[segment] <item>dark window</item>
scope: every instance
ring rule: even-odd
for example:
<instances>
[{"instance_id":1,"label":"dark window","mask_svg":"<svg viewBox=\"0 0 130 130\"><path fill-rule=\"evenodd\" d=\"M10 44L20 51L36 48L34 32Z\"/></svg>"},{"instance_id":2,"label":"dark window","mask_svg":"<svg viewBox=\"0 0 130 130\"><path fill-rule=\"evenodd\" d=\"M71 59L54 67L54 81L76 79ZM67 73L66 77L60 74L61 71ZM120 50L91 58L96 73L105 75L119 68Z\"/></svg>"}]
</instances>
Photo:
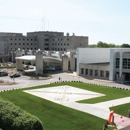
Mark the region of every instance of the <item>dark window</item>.
<instances>
[{"instance_id":1,"label":"dark window","mask_svg":"<svg viewBox=\"0 0 130 130\"><path fill-rule=\"evenodd\" d=\"M16 42L15 45L17 45Z\"/></svg>"},{"instance_id":2,"label":"dark window","mask_svg":"<svg viewBox=\"0 0 130 130\"><path fill-rule=\"evenodd\" d=\"M84 74L84 70L85 69L81 68L81 74Z\"/></svg>"},{"instance_id":3,"label":"dark window","mask_svg":"<svg viewBox=\"0 0 130 130\"><path fill-rule=\"evenodd\" d=\"M45 41L49 41L49 39L45 39Z\"/></svg>"},{"instance_id":4,"label":"dark window","mask_svg":"<svg viewBox=\"0 0 130 130\"><path fill-rule=\"evenodd\" d=\"M69 42L67 45L69 46Z\"/></svg>"},{"instance_id":5,"label":"dark window","mask_svg":"<svg viewBox=\"0 0 130 130\"><path fill-rule=\"evenodd\" d=\"M28 38L27 41L29 40Z\"/></svg>"},{"instance_id":6,"label":"dark window","mask_svg":"<svg viewBox=\"0 0 130 130\"><path fill-rule=\"evenodd\" d=\"M23 40L25 40L24 38Z\"/></svg>"},{"instance_id":7,"label":"dark window","mask_svg":"<svg viewBox=\"0 0 130 130\"><path fill-rule=\"evenodd\" d=\"M32 42L32 39L31 40Z\"/></svg>"},{"instance_id":8,"label":"dark window","mask_svg":"<svg viewBox=\"0 0 130 130\"><path fill-rule=\"evenodd\" d=\"M32 46L32 43L31 44Z\"/></svg>"},{"instance_id":9,"label":"dark window","mask_svg":"<svg viewBox=\"0 0 130 130\"><path fill-rule=\"evenodd\" d=\"M28 42L27 45L29 45Z\"/></svg>"},{"instance_id":10,"label":"dark window","mask_svg":"<svg viewBox=\"0 0 130 130\"><path fill-rule=\"evenodd\" d=\"M21 40L20 38L19 40Z\"/></svg>"},{"instance_id":11,"label":"dark window","mask_svg":"<svg viewBox=\"0 0 130 130\"><path fill-rule=\"evenodd\" d=\"M102 69L100 72L100 77L104 77L104 71Z\"/></svg>"},{"instance_id":12,"label":"dark window","mask_svg":"<svg viewBox=\"0 0 130 130\"><path fill-rule=\"evenodd\" d=\"M56 42L55 45L57 45Z\"/></svg>"},{"instance_id":13,"label":"dark window","mask_svg":"<svg viewBox=\"0 0 130 130\"><path fill-rule=\"evenodd\" d=\"M36 48L35 49L36 51Z\"/></svg>"},{"instance_id":14,"label":"dark window","mask_svg":"<svg viewBox=\"0 0 130 130\"><path fill-rule=\"evenodd\" d=\"M62 38L61 41L63 40Z\"/></svg>"},{"instance_id":15,"label":"dark window","mask_svg":"<svg viewBox=\"0 0 130 130\"><path fill-rule=\"evenodd\" d=\"M120 60L119 58L116 58L116 68L119 68L119 64Z\"/></svg>"},{"instance_id":16,"label":"dark window","mask_svg":"<svg viewBox=\"0 0 130 130\"><path fill-rule=\"evenodd\" d=\"M86 75L88 75L88 69L86 69L85 72Z\"/></svg>"},{"instance_id":17,"label":"dark window","mask_svg":"<svg viewBox=\"0 0 130 130\"><path fill-rule=\"evenodd\" d=\"M22 44L25 45L25 43Z\"/></svg>"},{"instance_id":18,"label":"dark window","mask_svg":"<svg viewBox=\"0 0 130 130\"><path fill-rule=\"evenodd\" d=\"M18 44L21 45L21 43Z\"/></svg>"},{"instance_id":19,"label":"dark window","mask_svg":"<svg viewBox=\"0 0 130 130\"><path fill-rule=\"evenodd\" d=\"M69 39L66 40L69 41Z\"/></svg>"},{"instance_id":20,"label":"dark window","mask_svg":"<svg viewBox=\"0 0 130 130\"><path fill-rule=\"evenodd\" d=\"M93 76L93 71L94 70L90 69L90 76Z\"/></svg>"},{"instance_id":21,"label":"dark window","mask_svg":"<svg viewBox=\"0 0 130 130\"><path fill-rule=\"evenodd\" d=\"M62 43L61 44L62 46Z\"/></svg>"},{"instance_id":22,"label":"dark window","mask_svg":"<svg viewBox=\"0 0 130 130\"><path fill-rule=\"evenodd\" d=\"M109 75L109 71L106 71L106 76L108 79Z\"/></svg>"},{"instance_id":23,"label":"dark window","mask_svg":"<svg viewBox=\"0 0 130 130\"><path fill-rule=\"evenodd\" d=\"M66 45L65 42L64 45Z\"/></svg>"},{"instance_id":24,"label":"dark window","mask_svg":"<svg viewBox=\"0 0 130 130\"><path fill-rule=\"evenodd\" d=\"M17 40L16 38L15 40Z\"/></svg>"},{"instance_id":25,"label":"dark window","mask_svg":"<svg viewBox=\"0 0 130 130\"><path fill-rule=\"evenodd\" d=\"M50 45L47 43L45 43L45 45Z\"/></svg>"},{"instance_id":26,"label":"dark window","mask_svg":"<svg viewBox=\"0 0 130 130\"><path fill-rule=\"evenodd\" d=\"M95 70L95 76L98 76L98 70Z\"/></svg>"},{"instance_id":27,"label":"dark window","mask_svg":"<svg viewBox=\"0 0 130 130\"><path fill-rule=\"evenodd\" d=\"M36 39L35 40L36 42Z\"/></svg>"},{"instance_id":28,"label":"dark window","mask_svg":"<svg viewBox=\"0 0 130 130\"><path fill-rule=\"evenodd\" d=\"M12 46L12 43L11 44Z\"/></svg>"},{"instance_id":29,"label":"dark window","mask_svg":"<svg viewBox=\"0 0 130 130\"><path fill-rule=\"evenodd\" d=\"M66 49L67 48L64 48L64 52Z\"/></svg>"},{"instance_id":30,"label":"dark window","mask_svg":"<svg viewBox=\"0 0 130 130\"><path fill-rule=\"evenodd\" d=\"M12 40L12 39L13 38L9 39Z\"/></svg>"},{"instance_id":31,"label":"dark window","mask_svg":"<svg viewBox=\"0 0 130 130\"><path fill-rule=\"evenodd\" d=\"M127 59L123 59L123 68L126 69L127 69L127 63L128 65Z\"/></svg>"}]
</instances>

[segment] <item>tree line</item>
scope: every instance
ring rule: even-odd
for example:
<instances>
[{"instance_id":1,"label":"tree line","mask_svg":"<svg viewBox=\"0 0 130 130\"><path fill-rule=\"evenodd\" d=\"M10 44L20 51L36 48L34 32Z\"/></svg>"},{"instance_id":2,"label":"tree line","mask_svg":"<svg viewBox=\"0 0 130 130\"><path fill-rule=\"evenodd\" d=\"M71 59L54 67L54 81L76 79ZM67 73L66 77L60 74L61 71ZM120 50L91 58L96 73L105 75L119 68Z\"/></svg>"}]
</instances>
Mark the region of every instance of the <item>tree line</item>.
<instances>
[{"instance_id":1,"label":"tree line","mask_svg":"<svg viewBox=\"0 0 130 130\"><path fill-rule=\"evenodd\" d=\"M130 45L128 43L124 43L121 45L116 45L113 43L107 43L100 41L96 44L89 45L89 48L130 48Z\"/></svg>"}]
</instances>

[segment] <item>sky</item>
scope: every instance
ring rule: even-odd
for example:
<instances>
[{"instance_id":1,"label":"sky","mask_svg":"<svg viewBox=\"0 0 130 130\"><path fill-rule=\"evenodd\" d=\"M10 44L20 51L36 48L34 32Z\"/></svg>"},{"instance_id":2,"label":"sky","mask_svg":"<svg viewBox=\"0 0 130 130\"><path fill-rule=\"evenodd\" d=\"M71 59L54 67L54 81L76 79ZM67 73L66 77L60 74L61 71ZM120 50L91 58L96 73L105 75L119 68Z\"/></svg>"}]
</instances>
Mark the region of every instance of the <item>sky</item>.
<instances>
[{"instance_id":1,"label":"sky","mask_svg":"<svg viewBox=\"0 0 130 130\"><path fill-rule=\"evenodd\" d=\"M130 44L130 36L129 38L130 32L130 0L0 0L0 32L14 32L23 33L25 36L27 32L40 31L51 31L64 32L64 36L68 32L71 36L73 33L77 36L89 36L89 44L97 44L98 41L109 43L113 43L117 45L122 45L120 44L126 43Z\"/></svg>"}]
</instances>

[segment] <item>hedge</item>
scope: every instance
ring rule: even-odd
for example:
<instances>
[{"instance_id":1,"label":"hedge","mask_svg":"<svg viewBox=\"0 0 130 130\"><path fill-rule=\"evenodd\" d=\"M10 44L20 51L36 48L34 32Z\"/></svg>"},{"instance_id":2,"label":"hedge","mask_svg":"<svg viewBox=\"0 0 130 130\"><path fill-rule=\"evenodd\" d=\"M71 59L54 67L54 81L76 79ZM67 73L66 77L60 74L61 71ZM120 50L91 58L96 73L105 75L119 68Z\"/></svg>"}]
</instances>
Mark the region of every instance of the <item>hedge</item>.
<instances>
[{"instance_id":1,"label":"hedge","mask_svg":"<svg viewBox=\"0 0 130 130\"><path fill-rule=\"evenodd\" d=\"M40 120L36 117L24 111L19 107L14 105L12 102L6 101L2 99L0 99L0 128L2 128L4 130L43 130L43 126Z\"/></svg>"}]
</instances>

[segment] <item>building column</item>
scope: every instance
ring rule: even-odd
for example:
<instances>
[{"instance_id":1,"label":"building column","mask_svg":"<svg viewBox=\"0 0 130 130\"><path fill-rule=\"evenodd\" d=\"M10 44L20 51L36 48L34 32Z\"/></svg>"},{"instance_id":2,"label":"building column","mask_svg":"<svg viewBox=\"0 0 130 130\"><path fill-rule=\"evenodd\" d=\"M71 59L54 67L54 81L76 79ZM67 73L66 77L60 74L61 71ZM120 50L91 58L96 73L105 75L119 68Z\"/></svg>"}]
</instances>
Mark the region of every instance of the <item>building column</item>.
<instances>
[{"instance_id":1,"label":"building column","mask_svg":"<svg viewBox=\"0 0 130 130\"><path fill-rule=\"evenodd\" d=\"M44 73L43 72L43 52L39 50L37 50L36 53L36 75Z\"/></svg>"},{"instance_id":2,"label":"building column","mask_svg":"<svg viewBox=\"0 0 130 130\"><path fill-rule=\"evenodd\" d=\"M48 51L48 56L51 57L51 55L52 51Z\"/></svg>"},{"instance_id":3,"label":"building column","mask_svg":"<svg viewBox=\"0 0 130 130\"><path fill-rule=\"evenodd\" d=\"M101 72L100 71L102 70L98 70L98 77L100 78L101 77L100 74Z\"/></svg>"},{"instance_id":4,"label":"building column","mask_svg":"<svg viewBox=\"0 0 130 130\"><path fill-rule=\"evenodd\" d=\"M68 71L68 57L69 56L66 55L62 56L62 71Z\"/></svg>"},{"instance_id":5,"label":"building column","mask_svg":"<svg viewBox=\"0 0 130 130\"><path fill-rule=\"evenodd\" d=\"M15 60L15 54L13 50L12 51L12 62L16 61Z\"/></svg>"},{"instance_id":6,"label":"building column","mask_svg":"<svg viewBox=\"0 0 130 130\"><path fill-rule=\"evenodd\" d=\"M93 70L93 77L95 77L95 70Z\"/></svg>"},{"instance_id":7,"label":"building column","mask_svg":"<svg viewBox=\"0 0 130 130\"><path fill-rule=\"evenodd\" d=\"M22 50L18 49L16 52L16 69L19 70L23 70L23 67L22 60L17 59L17 57L21 57L22 55Z\"/></svg>"},{"instance_id":8,"label":"building column","mask_svg":"<svg viewBox=\"0 0 130 130\"><path fill-rule=\"evenodd\" d=\"M109 80L110 80L114 81L116 76L115 70L116 60L116 53L114 49L110 49L110 71Z\"/></svg>"},{"instance_id":9,"label":"building column","mask_svg":"<svg viewBox=\"0 0 130 130\"><path fill-rule=\"evenodd\" d=\"M119 71L119 78L122 78L122 69L123 65L122 67L123 61L123 54L121 50L120 54L120 58Z\"/></svg>"},{"instance_id":10,"label":"building column","mask_svg":"<svg viewBox=\"0 0 130 130\"><path fill-rule=\"evenodd\" d=\"M75 53L74 52L70 52L70 68L71 70L75 70L75 60L74 55Z\"/></svg>"},{"instance_id":11,"label":"building column","mask_svg":"<svg viewBox=\"0 0 130 130\"><path fill-rule=\"evenodd\" d=\"M57 53L59 54L59 58L62 59L62 55L63 53L64 52L60 51Z\"/></svg>"}]
</instances>

